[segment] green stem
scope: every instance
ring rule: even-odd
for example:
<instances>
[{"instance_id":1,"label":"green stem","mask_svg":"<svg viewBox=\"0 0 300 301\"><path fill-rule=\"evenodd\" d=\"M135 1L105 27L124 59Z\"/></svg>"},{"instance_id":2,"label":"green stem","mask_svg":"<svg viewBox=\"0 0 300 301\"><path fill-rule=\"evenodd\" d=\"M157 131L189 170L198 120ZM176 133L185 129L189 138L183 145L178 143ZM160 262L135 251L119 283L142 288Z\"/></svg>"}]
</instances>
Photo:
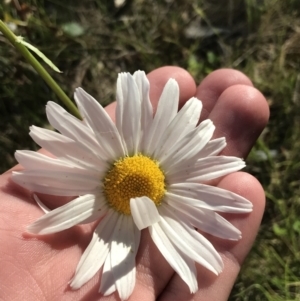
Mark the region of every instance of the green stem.
<instances>
[{"instance_id":1,"label":"green stem","mask_svg":"<svg viewBox=\"0 0 300 301\"><path fill-rule=\"evenodd\" d=\"M3 34L11 43L25 58L33 67L55 93L58 97L65 105L73 115L81 119L80 113L75 105L54 80L44 68L30 52L26 47L19 42L17 38L11 30L0 20L0 30Z\"/></svg>"}]
</instances>

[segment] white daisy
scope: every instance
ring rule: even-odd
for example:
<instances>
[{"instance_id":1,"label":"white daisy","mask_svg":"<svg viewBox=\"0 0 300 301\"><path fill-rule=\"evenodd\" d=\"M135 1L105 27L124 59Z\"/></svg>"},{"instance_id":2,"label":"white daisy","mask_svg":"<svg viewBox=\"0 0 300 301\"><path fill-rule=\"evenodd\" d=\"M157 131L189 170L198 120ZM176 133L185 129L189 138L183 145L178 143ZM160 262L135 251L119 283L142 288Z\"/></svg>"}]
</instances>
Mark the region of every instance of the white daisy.
<instances>
[{"instance_id":1,"label":"white daisy","mask_svg":"<svg viewBox=\"0 0 300 301\"><path fill-rule=\"evenodd\" d=\"M216 156L226 145L225 138L211 139L215 128L211 120L206 120L197 125L202 107L202 102L195 98L191 98L178 113L179 89L177 82L173 79L168 80L161 95L155 116L149 98L149 83L144 72L136 71L133 76L127 73L120 73L117 83L116 125L111 119L101 105L92 97L79 87L75 93L75 99L84 121L78 120L54 102L48 102L46 109L48 120L61 134L53 131L32 126L30 135L36 143L53 154L55 158L31 151L16 151L16 159L24 167L23 171L13 173L13 181L35 192L59 196L70 196L79 195L76 199L50 212L35 198L46 213L28 228L28 232L41 235L59 232L78 224L101 220L95 230L91 241L81 257L70 285L74 289L78 289L88 281L103 267L100 287L99 291L105 296L117 291L122 300L126 300L134 289L136 278L135 258L138 250L141 230L147 228L154 242L166 260L188 286L192 294L198 290L195 262L200 264L215 274L219 274L223 268L221 257L210 242L194 228L223 239L236 240L241 239L241 232L216 212L237 213L249 213L252 209L252 204L244 198L229 191L204 184L208 181L239 170L245 166L244 161L236 157Z\"/></svg>"}]
</instances>

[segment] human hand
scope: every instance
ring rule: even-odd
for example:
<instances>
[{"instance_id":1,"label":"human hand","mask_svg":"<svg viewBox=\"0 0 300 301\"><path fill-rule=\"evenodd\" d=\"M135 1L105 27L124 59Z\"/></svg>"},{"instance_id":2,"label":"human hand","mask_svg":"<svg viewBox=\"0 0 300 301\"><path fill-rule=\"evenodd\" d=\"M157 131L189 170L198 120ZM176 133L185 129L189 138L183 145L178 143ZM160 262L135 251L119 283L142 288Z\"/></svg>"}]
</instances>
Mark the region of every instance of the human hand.
<instances>
[{"instance_id":1,"label":"human hand","mask_svg":"<svg viewBox=\"0 0 300 301\"><path fill-rule=\"evenodd\" d=\"M31 193L9 181L11 170L1 176L0 249L1 266L0 281L0 299L11 300L118 300L117 294L103 298L99 293L99 273L81 289L73 292L68 286L81 255L91 239L93 225L80 225L62 232L37 238L24 236L25 228L43 214L34 202ZM199 291L192 296L186 285L167 263L150 238L148 232L144 230L136 259L137 271L137 281L134 291L129 300L227 300L241 264L249 251L258 230L264 206L264 193L259 183L251 175L241 172L236 172L221 179L216 185L244 196L254 204L253 212L246 215L224 215L229 221L242 231L243 238L239 242L226 241L212 237L208 237L222 257L225 266L223 272L217 277L197 264ZM252 85L249 79L236 70L219 70L212 73L197 88L188 73L180 68L172 67L164 67L149 73L150 87L150 97L155 108L163 87L169 78L175 78L180 86L180 101L181 105L191 97L195 96L202 100L204 108L200 119L210 118L216 126L214 138L226 136L227 145L222 154L245 158L267 121L268 117L268 108L264 98ZM42 201L53 210L69 199L63 198L41 196ZM106 108L110 115L114 116L115 105L112 104ZM19 165L12 170L22 169Z\"/></svg>"}]
</instances>

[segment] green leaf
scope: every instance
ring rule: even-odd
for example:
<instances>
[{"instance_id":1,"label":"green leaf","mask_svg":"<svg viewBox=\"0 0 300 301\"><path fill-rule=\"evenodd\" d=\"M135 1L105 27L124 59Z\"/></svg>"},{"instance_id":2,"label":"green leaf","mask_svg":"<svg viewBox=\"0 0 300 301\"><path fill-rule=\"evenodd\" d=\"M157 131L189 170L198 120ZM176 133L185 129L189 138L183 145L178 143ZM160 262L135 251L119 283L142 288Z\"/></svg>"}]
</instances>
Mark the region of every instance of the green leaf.
<instances>
[{"instance_id":1,"label":"green leaf","mask_svg":"<svg viewBox=\"0 0 300 301\"><path fill-rule=\"evenodd\" d=\"M300 233L300 220L298 220L294 222L293 225L293 230L297 232L298 233Z\"/></svg>"},{"instance_id":2,"label":"green leaf","mask_svg":"<svg viewBox=\"0 0 300 301\"><path fill-rule=\"evenodd\" d=\"M67 34L73 37L77 37L82 35L84 32L84 28L79 24L75 22L70 22L62 25L62 30Z\"/></svg>"},{"instance_id":3,"label":"green leaf","mask_svg":"<svg viewBox=\"0 0 300 301\"><path fill-rule=\"evenodd\" d=\"M287 230L285 228L281 227L276 223L273 226L273 230L276 235L280 237L286 236L287 234Z\"/></svg>"},{"instance_id":4,"label":"green leaf","mask_svg":"<svg viewBox=\"0 0 300 301\"><path fill-rule=\"evenodd\" d=\"M53 64L51 60L46 57L41 51L29 43L24 41L23 37L19 36L18 36L16 40L16 42L21 44L28 48L29 49L37 55L49 66L55 71L59 73L62 73L62 71L61 71Z\"/></svg>"}]
</instances>

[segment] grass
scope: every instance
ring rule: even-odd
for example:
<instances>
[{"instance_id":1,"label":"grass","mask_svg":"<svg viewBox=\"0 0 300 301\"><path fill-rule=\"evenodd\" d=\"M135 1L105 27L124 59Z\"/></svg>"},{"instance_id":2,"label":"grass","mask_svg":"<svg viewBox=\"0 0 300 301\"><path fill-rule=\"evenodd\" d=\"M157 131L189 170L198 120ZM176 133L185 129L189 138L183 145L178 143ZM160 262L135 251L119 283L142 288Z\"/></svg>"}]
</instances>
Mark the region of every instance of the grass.
<instances>
[{"instance_id":1,"label":"grass","mask_svg":"<svg viewBox=\"0 0 300 301\"><path fill-rule=\"evenodd\" d=\"M124 7L116 8L111 1L91 0L87 1L25 0L18 4L16 0L0 5L1 18L17 26L17 32L47 55L65 73L57 75L50 71L58 82L71 97L75 87L82 86L105 105L114 100L116 74L121 71L150 70L167 64L180 66L189 70L198 82L213 70L222 67L236 68L247 74L267 98L271 111L270 122L252 151L247 161L249 171L261 181L267 194L267 206L259 235L232 292L230 300L264 300L285 301L300 300L300 174L300 9L298 0L229 0L224 2L203 0L193 1L189 0L127 1ZM0 171L4 171L15 164L13 154L16 149L37 149L28 136L28 127L33 124L47 127L44 106L48 99L58 100L35 72L0 35L0 154L1 158Z\"/></svg>"}]
</instances>

